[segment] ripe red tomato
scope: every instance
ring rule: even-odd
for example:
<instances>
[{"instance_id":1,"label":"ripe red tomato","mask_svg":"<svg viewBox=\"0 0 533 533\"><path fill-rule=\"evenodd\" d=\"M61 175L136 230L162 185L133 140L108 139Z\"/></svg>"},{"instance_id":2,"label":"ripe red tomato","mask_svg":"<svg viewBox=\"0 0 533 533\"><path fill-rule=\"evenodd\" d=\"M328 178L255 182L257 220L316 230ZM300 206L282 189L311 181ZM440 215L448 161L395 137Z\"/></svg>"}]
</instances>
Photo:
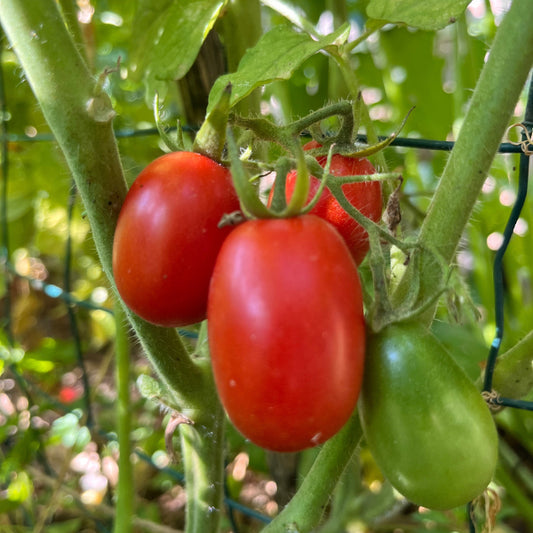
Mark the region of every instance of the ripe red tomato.
<instances>
[{"instance_id":1,"label":"ripe red tomato","mask_svg":"<svg viewBox=\"0 0 533 533\"><path fill-rule=\"evenodd\" d=\"M234 425L241 433L259 446L276 451L294 451L314 446L328 439L342 427L354 409L361 385L365 345L365 331L361 288L355 264L343 240L330 224L312 214L286 219L250 220L237 227L226 240L217 259L211 282L208 304L208 335L215 380L221 401Z\"/></svg>"},{"instance_id":2,"label":"ripe red tomato","mask_svg":"<svg viewBox=\"0 0 533 533\"><path fill-rule=\"evenodd\" d=\"M362 262L369 250L368 235L360 225L349 215L342 208L330 191L325 188L318 202L310 212L326 220L335 226L338 231L345 240L358 266ZM349 202L368 218L375 222L380 221L382 210L381 183L377 181L362 182L346 184L341 187ZM373 175L376 171L372 164L365 158L358 159L334 154L331 161L330 172L333 176L366 175ZM286 176L286 190L287 202L290 198L294 190L297 173L293 171ZM312 199L320 186L320 182L315 176L310 176L310 187L308 200ZM308 150L322 146L315 141L311 141L303 147ZM316 159L322 167L326 166L327 156L321 156ZM271 191L270 202L273 197Z\"/></svg>"},{"instance_id":3,"label":"ripe red tomato","mask_svg":"<svg viewBox=\"0 0 533 533\"><path fill-rule=\"evenodd\" d=\"M173 327L194 323L205 318L209 283L216 257L222 243L231 230L231 227L217 228L223 214L239 209L239 202L233 187L229 170L203 155L189 152L173 152L157 158L140 173L129 190L119 216L113 244L113 270L118 291L129 308L144 319L157 325Z\"/></svg>"}]
</instances>

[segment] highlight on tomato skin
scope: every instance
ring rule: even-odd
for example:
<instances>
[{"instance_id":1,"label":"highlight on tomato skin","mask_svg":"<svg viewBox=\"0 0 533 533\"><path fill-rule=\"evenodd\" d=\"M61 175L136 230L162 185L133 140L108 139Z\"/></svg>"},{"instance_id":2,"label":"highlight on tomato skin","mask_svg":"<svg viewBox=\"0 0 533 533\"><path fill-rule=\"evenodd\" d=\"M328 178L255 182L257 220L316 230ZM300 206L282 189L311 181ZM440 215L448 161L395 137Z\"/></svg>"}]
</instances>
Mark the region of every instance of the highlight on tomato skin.
<instances>
[{"instance_id":1,"label":"highlight on tomato skin","mask_svg":"<svg viewBox=\"0 0 533 533\"><path fill-rule=\"evenodd\" d=\"M205 318L209 283L217 254L224 240L231 230L231 225L219 229L218 225L223 215L240 209L239 201L233 187L229 170L206 156L191 152L172 152L155 159L140 173L129 190L119 215L113 243L113 271L118 291L128 307L143 319L160 326L174 327L197 323Z\"/></svg>"},{"instance_id":2,"label":"highlight on tomato skin","mask_svg":"<svg viewBox=\"0 0 533 533\"><path fill-rule=\"evenodd\" d=\"M363 261L369 250L368 234L341 206L329 190L325 188L319 200L310 212L328 221L334 226L344 239L357 265ZM382 211L382 191L380 181L368 181L344 184L342 189L348 201L365 216L374 222L380 222ZM370 175L377 173L374 167L367 158L355 158L334 154L331 159L330 172L331 176ZM291 171L286 178L286 198L288 202L294 191L297 175L296 171ZM308 202L314 197L320 185L320 180L310 175L310 189L308 195ZM320 148L320 144L314 140L309 142L304 146L305 150ZM316 159L323 168L326 164L327 156L320 156ZM269 203L272 201L273 191L270 192Z\"/></svg>"},{"instance_id":3,"label":"highlight on tomato skin","mask_svg":"<svg viewBox=\"0 0 533 533\"><path fill-rule=\"evenodd\" d=\"M330 224L312 214L285 219L250 220L237 227L226 239L217 259L211 282L208 305L208 336L215 381L220 398L232 423L244 436L263 448L278 451L297 451L322 443L339 431L353 412L359 395L364 366L365 334L361 286L354 261L342 238Z\"/></svg>"}]
</instances>

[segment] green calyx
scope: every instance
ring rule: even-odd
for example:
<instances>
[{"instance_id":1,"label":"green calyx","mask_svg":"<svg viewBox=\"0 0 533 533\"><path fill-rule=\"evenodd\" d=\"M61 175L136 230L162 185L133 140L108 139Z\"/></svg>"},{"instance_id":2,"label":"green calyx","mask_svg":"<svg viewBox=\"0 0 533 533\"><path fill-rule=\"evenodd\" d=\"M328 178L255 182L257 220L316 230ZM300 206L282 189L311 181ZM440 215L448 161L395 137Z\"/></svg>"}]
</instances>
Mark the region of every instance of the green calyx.
<instances>
[{"instance_id":1,"label":"green calyx","mask_svg":"<svg viewBox=\"0 0 533 533\"><path fill-rule=\"evenodd\" d=\"M362 103L360 97L354 102L342 101L326 106L284 126L279 126L264 117L243 117L232 114L229 122L254 139L274 143L286 151L287 155L279 157L274 167L256 162L256 176L273 171L277 175L271 202L269 208L260 200L252 179L248 174L247 169L255 164L249 160L245 166L244 159L249 158L249 151L241 156L233 133L228 133L228 154L235 187L241 201L242 210L245 216L251 218L285 218L308 213L318 201L327 184L332 154L360 158L375 154L390 144L399 132L394 133L385 140L370 146L357 143L355 141L360 123L361 107ZM285 194L285 178L288 172L296 167L297 177L292 196L287 200ZM341 122L338 132L330 137L322 133L322 123L337 119ZM322 146L304 151L299 139L302 135L309 133ZM321 181L320 188L309 202L310 173ZM328 156L328 164L323 168L316 162L316 156ZM361 181L361 177L354 177L353 181Z\"/></svg>"},{"instance_id":2,"label":"green calyx","mask_svg":"<svg viewBox=\"0 0 533 533\"><path fill-rule=\"evenodd\" d=\"M221 163L225 141L226 127L230 110L231 84L228 84L222 92L219 99L208 114L196 136L192 147L193 151L206 156L217 162Z\"/></svg>"}]
</instances>

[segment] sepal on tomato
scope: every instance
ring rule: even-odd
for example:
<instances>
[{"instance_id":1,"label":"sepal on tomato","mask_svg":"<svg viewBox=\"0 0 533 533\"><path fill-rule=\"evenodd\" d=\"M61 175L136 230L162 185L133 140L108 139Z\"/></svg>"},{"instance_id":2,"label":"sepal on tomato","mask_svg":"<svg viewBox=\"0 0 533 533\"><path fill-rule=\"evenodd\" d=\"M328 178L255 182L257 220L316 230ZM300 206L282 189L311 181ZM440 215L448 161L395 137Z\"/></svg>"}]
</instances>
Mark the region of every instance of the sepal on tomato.
<instances>
[{"instance_id":1,"label":"sepal on tomato","mask_svg":"<svg viewBox=\"0 0 533 533\"><path fill-rule=\"evenodd\" d=\"M154 112L154 117L157 129L162 140L170 152L183 151L187 149L183 135L179 119L177 122L176 138L173 138L163 124L161 116L161 107L159 99L159 95L156 91L154 98L153 108Z\"/></svg>"},{"instance_id":2,"label":"sepal on tomato","mask_svg":"<svg viewBox=\"0 0 533 533\"><path fill-rule=\"evenodd\" d=\"M193 145L193 151L205 155L218 162L221 162L222 155L225 143L226 130L227 126L230 109L231 90L233 89L229 83L222 92L218 101L209 112L195 138Z\"/></svg>"}]
</instances>

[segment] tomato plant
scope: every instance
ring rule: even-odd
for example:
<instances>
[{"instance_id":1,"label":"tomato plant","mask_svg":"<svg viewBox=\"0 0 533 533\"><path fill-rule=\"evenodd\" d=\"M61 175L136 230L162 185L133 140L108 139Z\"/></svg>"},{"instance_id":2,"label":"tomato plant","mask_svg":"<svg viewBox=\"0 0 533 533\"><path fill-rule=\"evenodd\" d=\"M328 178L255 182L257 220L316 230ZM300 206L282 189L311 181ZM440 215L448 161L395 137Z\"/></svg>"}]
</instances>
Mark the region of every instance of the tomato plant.
<instances>
[{"instance_id":1,"label":"tomato plant","mask_svg":"<svg viewBox=\"0 0 533 533\"><path fill-rule=\"evenodd\" d=\"M498 446L496 430L490 412L481 395L434 335L418 323L390 325L376 335L369 336L366 368L359 409L364 432L370 449L379 467L395 488L407 498L420 505L435 509L449 509L466 503L480 494L490 482L496 466Z\"/></svg>"},{"instance_id":2,"label":"tomato plant","mask_svg":"<svg viewBox=\"0 0 533 533\"><path fill-rule=\"evenodd\" d=\"M319 200L310 212L326 220L334 225L346 242L358 266L362 262L369 250L368 234L340 205L334 196L325 188ZM380 220L382 209L381 184L377 181L364 181L366 182L348 183L342 186L342 190L350 203L364 215L376 223ZM369 175L374 174L376 170L368 159L347 157L339 154L334 154L331 159L330 174L334 176ZM293 171L286 176L286 194L288 202L294 191L297 173ZM315 176L310 176L310 187L308 200L314 197L320 185L320 181ZM303 147L308 150L322 146L315 141L311 141ZM317 160L322 167L326 166L327 156L318 156ZM273 194L271 191L270 202Z\"/></svg>"},{"instance_id":3,"label":"tomato plant","mask_svg":"<svg viewBox=\"0 0 533 533\"><path fill-rule=\"evenodd\" d=\"M205 318L209 282L216 257L222 243L230 231L230 227L219 228L218 224L224 214L239 209L239 201L234 191L229 170L205 156L190 152L173 152L157 158L140 173L129 190L118 219L113 246L113 271L119 293L130 309L149 322L164 326L180 326L197 322Z\"/></svg>"},{"instance_id":4,"label":"tomato plant","mask_svg":"<svg viewBox=\"0 0 533 533\"><path fill-rule=\"evenodd\" d=\"M234 425L248 438L264 448L280 451L294 451L317 445L335 434L347 420L355 407L362 379L365 338L361 288L355 264L343 240L330 224L312 214L285 219L255 219L238 226L225 241L216 263L211 283L208 306L208 334L216 385L223 404Z\"/></svg>"}]
</instances>

